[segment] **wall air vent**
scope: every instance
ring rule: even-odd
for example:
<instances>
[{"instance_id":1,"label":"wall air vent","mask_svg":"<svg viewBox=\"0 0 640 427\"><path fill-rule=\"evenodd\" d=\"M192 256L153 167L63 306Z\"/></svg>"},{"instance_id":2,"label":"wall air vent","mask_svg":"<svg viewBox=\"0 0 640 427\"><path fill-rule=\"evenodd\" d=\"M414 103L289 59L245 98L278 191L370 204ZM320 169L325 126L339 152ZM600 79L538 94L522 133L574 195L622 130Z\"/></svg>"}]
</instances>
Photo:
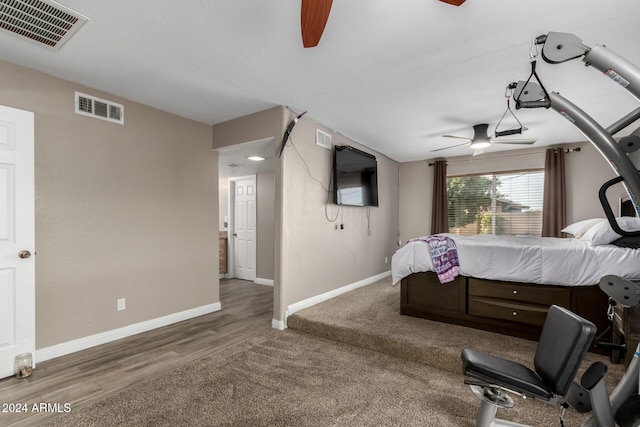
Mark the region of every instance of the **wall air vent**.
<instances>
[{"instance_id":1,"label":"wall air vent","mask_svg":"<svg viewBox=\"0 0 640 427\"><path fill-rule=\"evenodd\" d=\"M0 0L0 28L21 37L58 51L67 42L70 37L78 31L83 24L87 22L88 18L74 11L51 0Z\"/></svg>"},{"instance_id":2,"label":"wall air vent","mask_svg":"<svg viewBox=\"0 0 640 427\"><path fill-rule=\"evenodd\" d=\"M124 125L124 109L123 105L78 92L75 92L75 112L84 115L121 124Z\"/></svg>"},{"instance_id":3,"label":"wall air vent","mask_svg":"<svg viewBox=\"0 0 640 427\"><path fill-rule=\"evenodd\" d=\"M316 144L328 149L332 149L331 139L331 135L322 131L318 129L316 131Z\"/></svg>"}]
</instances>

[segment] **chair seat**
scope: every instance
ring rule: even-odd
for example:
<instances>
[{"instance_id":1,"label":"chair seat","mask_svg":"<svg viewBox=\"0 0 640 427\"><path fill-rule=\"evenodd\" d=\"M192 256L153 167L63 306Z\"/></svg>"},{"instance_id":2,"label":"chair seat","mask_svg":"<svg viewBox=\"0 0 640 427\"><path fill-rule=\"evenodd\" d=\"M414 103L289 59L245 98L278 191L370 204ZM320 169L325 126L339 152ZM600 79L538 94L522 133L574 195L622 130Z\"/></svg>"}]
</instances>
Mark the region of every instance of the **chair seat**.
<instances>
[{"instance_id":1,"label":"chair seat","mask_svg":"<svg viewBox=\"0 0 640 427\"><path fill-rule=\"evenodd\" d=\"M464 349L461 355L463 366L463 373L471 377L518 392L522 393L530 397L533 397L549 401L553 395L547 388L542 380L534 371L519 363L469 349Z\"/></svg>"}]
</instances>

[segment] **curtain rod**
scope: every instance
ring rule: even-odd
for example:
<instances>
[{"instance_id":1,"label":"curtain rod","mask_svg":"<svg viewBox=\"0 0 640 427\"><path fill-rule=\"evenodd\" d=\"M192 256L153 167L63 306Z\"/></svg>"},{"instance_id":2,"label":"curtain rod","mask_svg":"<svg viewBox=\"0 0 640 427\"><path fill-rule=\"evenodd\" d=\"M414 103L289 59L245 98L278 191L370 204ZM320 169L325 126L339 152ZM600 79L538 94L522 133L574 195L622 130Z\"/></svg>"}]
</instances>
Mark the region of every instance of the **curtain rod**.
<instances>
[{"instance_id":1,"label":"curtain rod","mask_svg":"<svg viewBox=\"0 0 640 427\"><path fill-rule=\"evenodd\" d=\"M566 153L575 152L579 152L581 151L581 147L575 147L577 148L565 149L564 152ZM515 154L511 155L494 157L489 157L489 159L492 159L504 157L511 157L520 156L523 154ZM472 160L473 159L468 160L464 159L466 160L453 161L453 163L463 162L467 162ZM538 152L539 153L525 153L525 155L533 155L542 154ZM428 166L433 166L436 164L434 163L429 163ZM487 158L486 156L485 159Z\"/></svg>"}]
</instances>

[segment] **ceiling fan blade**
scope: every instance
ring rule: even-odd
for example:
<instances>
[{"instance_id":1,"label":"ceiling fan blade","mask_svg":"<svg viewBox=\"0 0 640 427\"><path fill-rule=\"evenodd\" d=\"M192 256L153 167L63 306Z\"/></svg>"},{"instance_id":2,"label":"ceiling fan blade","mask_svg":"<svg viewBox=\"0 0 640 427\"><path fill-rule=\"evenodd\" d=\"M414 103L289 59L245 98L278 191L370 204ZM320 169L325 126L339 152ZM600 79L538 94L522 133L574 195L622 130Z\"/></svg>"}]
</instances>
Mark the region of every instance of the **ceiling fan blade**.
<instances>
[{"instance_id":1,"label":"ceiling fan blade","mask_svg":"<svg viewBox=\"0 0 640 427\"><path fill-rule=\"evenodd\" d=\"M459 144L451 146L449 146L437 149L431 150L431 152L433 152L440 151L457 147L468 145L470 145L470 142L466 142L468 143Z\"/></svg>"},{"instance_id":2,"label":"ceiling fan blade","mask_svg":"<svg viewBox=\"0 0 640 427\"><path fill-rule=\"evenodd\" d=\"M452 138L465 140L471 142L472 139L471 138L458 136L452 135L442 135L442 137Z\"/></svg>"},{"instance_id":3,"label":"ceiling fan blade","mask_svg":"<svg viewBox=\"0 0 640 427\"><path fill-rule=\"evenodd\" d=\"M527 140L523 139L519 140L504 140L494 139L496 140L491 140L491 143L502 144L516 144L527 145L534 144L537 140L533 139Z\"/></svg>"},{"instance_id":4,"label":"ceiling fan blade","mask_svg":"<svg viewBox=\"0 0 640 427\"><path fill-rule=\"evenodd\" d=\"M332 5L333 0L302 0L301 13L301 29L304 48L308 48L317 46L322 35L328 19Z\"/></svg>"},{"instance_id":5,"label":"ceiling fan blade","mask_svg":"<svg viewBox=\"0 0 640 427\"><path fill-rule=\"evenodd\" d=\"M445 3L450 4L455 6L459 6L465 2L467 0L439 0Z\"/></svg>"}]
</instances>

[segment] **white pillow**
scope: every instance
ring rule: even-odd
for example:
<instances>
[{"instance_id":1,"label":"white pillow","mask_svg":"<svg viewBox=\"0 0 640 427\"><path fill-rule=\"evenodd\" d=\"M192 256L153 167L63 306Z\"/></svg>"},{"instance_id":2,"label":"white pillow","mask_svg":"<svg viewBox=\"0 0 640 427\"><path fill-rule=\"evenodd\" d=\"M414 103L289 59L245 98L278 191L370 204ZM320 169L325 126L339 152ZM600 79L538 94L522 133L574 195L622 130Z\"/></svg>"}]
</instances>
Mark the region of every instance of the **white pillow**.
<instances>
[{"instance_id":1,"label":"white pillow","mask_svg":"<svg viewBox=\"0 0 640 427\"><path fill-rule=\"evenodd\" d=\"M573 235L575 238L579 239L591 228L599 223L608 221L604 218L593 218L579 221L568 226L561 230L562 232Z\"/></svg>"},{"instance_id":2,"label":"white pillow","mask_svg":"<svg viewBox=\"0 0 640 427\"><path fill-rule=\"evenodd\" d=\"M581 240L590 242L593 246L609 244L616 240L622 236L615 232L611 227L607 221L596 224L593 226L582 236ZM616 218L616 220L621 229L625 231L640 231L640 218L632 217L619 217L621 218Z\"/></svg>"}]
</instances>

